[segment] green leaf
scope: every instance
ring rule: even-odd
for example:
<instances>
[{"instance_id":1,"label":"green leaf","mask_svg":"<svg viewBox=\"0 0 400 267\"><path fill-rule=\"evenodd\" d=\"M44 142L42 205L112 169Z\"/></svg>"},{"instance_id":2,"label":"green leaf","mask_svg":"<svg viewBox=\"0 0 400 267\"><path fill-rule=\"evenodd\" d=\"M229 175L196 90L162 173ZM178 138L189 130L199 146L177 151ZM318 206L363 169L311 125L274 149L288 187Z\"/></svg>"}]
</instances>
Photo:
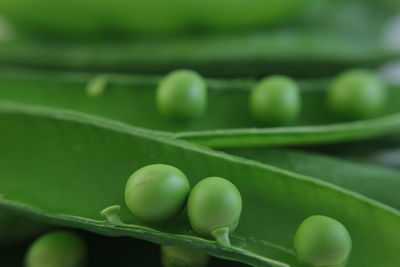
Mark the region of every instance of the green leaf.
<instances>
[{"instance_id":1,"label":"green leaf","mask_svg":"<svg viewBox=\"0 0 400 267\"><path fill-rule=\"evenodd\" d=\"M322 180L353 191L361 194L400 210L400 195L398 191L400 187L400 171L395 169L377 166L369 164L353 162L313 153L302 152L293 150L283 150L259 148L255 149L233 149L225 150L225 152L254 160L293 172L312 177L316 177Z\"/></svg>"},{"instance_id":2,"label":"green leaf","mask_svg":"<svg viewBox=\"0 0 400 267\"><path fill-rule=\"evenodd\" d=\"M339 219L349 230L355 244L348 266L373 266L392 267L400 265L400 212L356 193L314 178L276 168L268 165L204 148L182 141L160 136L151 131L77 112L0 102L0 183L1 205L25 214L31 214L51 222L84 229L106 235L135 237L162 244L180 245L200 249L219 257L236 260L255 265L297 266L291 247L294 233L299 223L309 215L319 214ZM124 186L129 175L138 168L151 163L166 163L180 168L188 177L192 186L205 177L213 175L227 178L239 188L243 199L243 213L237 229L231 236L233 248L223 248L216 246L215 242L198 236L191 230L184 212L168 224L153 226L142 224L129 213L124 203ZM103 208L115 204L122 205L122 220L131 226L110 225L103 220L99 213Z\"/></svg>"},{"instance_id":3,"label":"green leaf","mask_svg":"<svg viewBox=\"0 0 400 267\"><path fill-rule=\"evenodd\" d=\"M343 122L328 110L326 106L325 95L329 82L319 80L305 81L299 82L302 90L303 108L300 117L293 125L273 128L258 128L249 113L248 104L249 89L256 83L252 80L208 80L209 89L209 98L207 111L202 117L185 124L174 123L160 114L155 103L155 91L159 77L115 75L95 76L83 73L61 73L22 71L7 71L3 70L0 76L0 98L14 101L75 110L104 117L134 125L159 131L161 135L169 135L203 145L217 147L297 145L335 143L346 141L362 139L385 135L394 131L400 130L400 86L393 86L389 88L389 100L382 115L377 118L360 121L351 121ZM99 82L103 87L95 97L88 95L88 88Z\"/></svg>"}]
</instances>

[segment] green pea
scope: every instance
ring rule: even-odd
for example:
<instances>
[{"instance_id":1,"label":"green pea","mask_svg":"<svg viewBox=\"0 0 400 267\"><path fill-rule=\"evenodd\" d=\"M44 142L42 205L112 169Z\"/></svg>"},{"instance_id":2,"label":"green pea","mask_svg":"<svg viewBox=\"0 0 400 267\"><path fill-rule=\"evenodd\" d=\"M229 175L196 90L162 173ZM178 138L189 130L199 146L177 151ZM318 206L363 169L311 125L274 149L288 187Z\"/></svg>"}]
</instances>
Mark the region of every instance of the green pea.
<instances>
[{"instance_id":1,"label":"green pea","mask_svg":"<svg viewBox=\"0 0 400 267\"><path fill-rule=\"evenodd\" d=\"M333 112L344 118L351 119L363 119L375 116L381 112L386 102L386 90L384 82L380 79L378 75L371 71L359 69L344 72L334 79L328 91L328 105L332 112Z\"/></svg>"},{"instance_id":2,"label":"green pea","mask_svg":"<svg viewBox=\"0 0 400 267\"><path fill-rule=\"evenodd\" d=\"M205 80L197 73L190 70L177 70L168 74L160 83L156 92L156 100L158 107L162 114L173 119L181 121L188 120L199 116L205 111L207 102L207 90Z\"/></svg>"},{"instance_id":3,"label":"green pea","mask_svg":"<svg viewBox=\"0 0 400 267\"><path fill-rule=\"evenodd\" d=\"M162 265L165 267L203 267L207 266L210 258L210 256L202 251L180 246L161 246Z\"/></svg>"},{"instance_id":4,"label":"green pea","mask_svg":"<svg viewBox=\"0 0 400 267\"><path fill-rule=\"evenodd\" d=\"M297 258L300 263L306 266L315 267L323 267L327 266L332 267L341 267L345 265L351 251L352 243L351 238L346 228L341 223L334 219L324 216L316 215L308 218L301 223L295 235L294 242L294 248L296 252Z\"/></svg>"},{"instance_id":5,"label":"green pea","mask_svg":"<svg viewBox=\"0 0 400 267\"><path fill-rule=\"evenodd\" d=\"M258 83L252 90L249 98L250 112L257 121L265 125L281 125L290 123L298 117L301 107L301 100L299 86L289 77L276 75L265 78Z\"/></svg>"},{"instance_id":6,"label":"green pea","mask_svg":"<svg viewBox=\"0 0 400 267\"><path fill-rule=\"evenodd\" d=\"M133 173L128 180L125 189L125 198L126 204L132 213L140 220L152 223L162 222L168 220L177 215L184 205L190 190L190 184L183 172L173 166L161 164L153 164L141 168Z\"/></svg>"},{"instance_id":7,"label":"green pea","mask_svg":"<svg viewBox=\"0 0 400 267\"><path fill-rule=\"evenodd\" d=\"M216 177L210 177L202 180L192 189L188 199L188 215L190 223L193 229L198 233L205 236L213 236L221 246L230 246L229 233L235 229L239 221L242 208L242 200L239 190L230 182L224 178Z\"/></svg>"},{"instance_id":8,"label":"green pea","mask_svg":"<svg viewBox=\"0 0 400 267\"><path fill-rule=\"evenodd\" d=\"M28 267L81 267L86 266L86 248L82 239L77 235L71 232L65 231L55 231L57 232L52 232L45 235L36 240L29 248L25 260L25 265Z\"/></svg>"}]
</instances>

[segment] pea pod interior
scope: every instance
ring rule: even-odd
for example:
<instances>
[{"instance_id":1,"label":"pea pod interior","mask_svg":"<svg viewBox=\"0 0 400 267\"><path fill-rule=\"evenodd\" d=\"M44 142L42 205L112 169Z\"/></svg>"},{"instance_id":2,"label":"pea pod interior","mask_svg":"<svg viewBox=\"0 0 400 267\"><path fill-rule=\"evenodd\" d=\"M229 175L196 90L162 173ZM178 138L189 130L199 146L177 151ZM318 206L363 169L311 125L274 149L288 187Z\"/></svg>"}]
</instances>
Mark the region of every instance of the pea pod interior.
<instances>
[{"instance_id":1,"label":"pea pod interior","mask_svg":"<svg viewBox=\"0 0 400 267\"><path fill-rule=\"evenodd\" d=\"M400 264L399 250L400 246L400 215L398 211L358 194L310 177L290 172L254 161L225 154L167 137L163 137L151 131L77 112L2 102L0 106L0 143L2 150L0 157L0 171L1 205L57 223L85 229L102 234L132 236L163 244L185 245L203 250L217 256L256 265L297 266L291 247L294 231L303 219L314 214L322 214L339 220L348 228L354 242L354 249L349 262L350 267L367 265L393 267ZM243 198L243 211L238 228L231 237L233 249L218 248L214 242L198 236L191 231L184 212L169 224L153 226L142 224L129 213L124 203L124 188L127 178L134 169L156 162L176 166L186 173L192 185L211 175L225 177L237 186ZM122 219L131 226L115 226L104 222L99 213L103 208L115 204L122 205Z\"/></svg>"},{"instance_id":2,"label":"pea pod interior","mask_svg":"<svg viewBox=\"0 0 400 267\"><path fill-rule=\"evenodd\" d=\"M390 86L388 101L383 112L379 117L367 120L357 121L343 121L328 110L326 102L326 90L329 86L329 81L323 80L312 80L300 82L301 94L303 104L300 116L293 124L286 127L266 128L260 128L251 116L249 111L248 102L249 91L257 82L253 80L208 80L209 92L207 111L200 118L194 119L187 123L175 123L162 115L156 107L155 98L155 90L160 78L151 76L105 75L106 79L104 91L95 97L90 97L85 89L94 76L90 74L80 73L14 71L3 71L0 77L0 99L55 107L80 111L127 123L133 125L159 131L163 135L169 135L204 145L215 147L278 145L321 143L332 143L383 135L400 129L400 86Z\"/></svg>"},{"instance_id":3,"label":"pea pod interior","mask_svg":"<svg viewBox=\"0 0 400 267\"><path fill-rule=\"evenodd\" d=\"M349 161L315 153L304 152L287 149L244 148L238 148L234 149L224 149L225 152L254 160L270 165L297 173L317 178L364 195L400 210L400 195L396 192L400 186L400 171L392 168L384 168L376 165Z\"/></svg>"}]
</instances>

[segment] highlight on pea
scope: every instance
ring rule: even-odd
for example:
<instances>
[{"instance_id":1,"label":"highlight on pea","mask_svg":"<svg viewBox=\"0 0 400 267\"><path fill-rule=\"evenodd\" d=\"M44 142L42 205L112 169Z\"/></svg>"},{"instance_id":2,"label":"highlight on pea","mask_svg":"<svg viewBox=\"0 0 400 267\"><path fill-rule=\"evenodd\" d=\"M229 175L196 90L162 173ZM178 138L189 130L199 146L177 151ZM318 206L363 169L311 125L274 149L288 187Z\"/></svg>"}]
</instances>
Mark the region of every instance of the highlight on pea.
<instances>
[{"instance_id":1,"label":"highlight on pea","mask_svg":"<svg viewBox=\"0 0 400 267\"><path fill-rule=\"evenodd\" d=\"M180 212L184 206L190 190L190 184L187 178L183 172L175 167L163 164L152 164L142 167L133 173L128 180L125 189L125 202L130 211L139 219L148 222L155 223L164 222L172 218Z\"/></svg>"},{"instance_id":2,"label":"highlight on pea","mask_svg":"<svg viewBox=\"0 0 400 267\"><path fill-rule=\"evenodd\" d=\"M242 209L242 199L239 190L229 181L220 177L209 177L202 180L193 187L188 199L188 215L191 226L196 232L204 236L215 238L218 244L222 246L230 246L229 234L234 231L238 224Z\"/></svg>"},{"instance_id":3,"label":"highlight on pea","mask_svg":"<svg viewBox=\"0 0 400 267\"><path fill-rule=\"evenodd\" d=\"M203 77L195 71L183 69L184 70L176 70L166 75L160 82L156 91L156 103L160 112L164 115L176 121L187 121L199 117L205 112L207 105L207 86Z\"/></svg>"},{"instance_id":4,"label":"highlight on pea","mask_svg":"<svg viewBox=\"0 0 400 267\"><path fill-rule=\"evenodd\" d=\"M46 234L40 237L32 243L27 252L25 258L25 267L42 267L46 266L57 267L85 267L87 262L87 251L85 243L81 237L75 233L70 231L55 231Z\"/></svg>"},{"instance_id":5,"label":"highlight on pea","mask_svg":"<svg viewBox=\"0 0 400 267\"><path fill-rule=\"evenodd\" d=\"M289 77L280 75L273 75L265 78L258 82L250 92L249 103L250 111L254 119L265 126L277 126L289 124L297 118L301 110L301 99L300 90L298 84Z\"/></svg>"},{"instance_id":6,"label":"highlight on pea","mask_svg":"<svg viewBox=\"0 0 400 267\"><path fill-rule=\"evenodd\" d=\"M345 119L367 119L379 115L382 111L387 101L387 91L385 83L382 78L379 77L378 74L372 71L364 69L352 69L344 72L335 77L332 82L330 87L328 88L327 101L328 106L332 112Z\"/></svg>"},{"instance_id":7,"label":"highlight on pea","mask_svg":"<svg viewBox=\"0 0 400 267\"><path fill-rule=\"evenodd\" d=\"M125 204L130 211L136 218L145 223L156 224L160 224L165 223L177 216L187 203L187 215L191 226L195 232L205 237L215 239L219 245L227 247L231 246L229 234L235 230L238 224L242 210L242 197L237 187L225 178L217 177L207 177L196 184L191 191L188 179L182 171L177 168L170 165L162 164L152 164L143 167L135 171L129 178L126 184L125 191ZM120 217L121 205L113 205L102 210L101 215L106 218L109 223L119 225L124 225Z\"/></svg>"},{"instance_id":8,"label":"highlight on pea","mask_svg":"<svg viewBox=\"0 0 400 267\"><path fill-rule=\"evenodd\" d=\"M326 216L314 215L304 220L298 228L294 238L294 247L298 262L309 267L322 267L326 266L335 267L344 267L346 264L352 248L352 241L349 232L343 224L332 218Z\"/></svg>"}]
</instances>

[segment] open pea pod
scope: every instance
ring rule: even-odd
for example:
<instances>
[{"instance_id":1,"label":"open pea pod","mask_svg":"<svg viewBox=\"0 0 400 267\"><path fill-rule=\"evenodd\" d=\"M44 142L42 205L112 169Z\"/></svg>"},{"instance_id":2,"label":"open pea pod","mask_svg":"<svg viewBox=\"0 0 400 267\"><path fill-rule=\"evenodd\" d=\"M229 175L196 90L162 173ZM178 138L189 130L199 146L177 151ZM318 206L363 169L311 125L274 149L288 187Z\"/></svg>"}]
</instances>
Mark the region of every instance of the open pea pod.
<instances>
[{"instance_id":1,"label":"open pea pod","mask_svg":"<svg viewBox=\"0 0 400 267\"><path fill-rule=\"evenodd\" d=\"M203 250L216 256L259 266L298 266L292 248L293 236L299 223L308 216L315 214L327 215L340 220L350 230L354 247L348 266L371 266L394 267L400 265L400 215L399 211L356 193L311 177L291 172L253 161L204 148L168 137L163 137L151 131L134 127L121 123L77 112L5 102L0 102L0 177L0 205L26 214L30 214L51 222L84 229L106 235L135 237L162 244L182 245ZM150 226L139 222L128 210L124 203L124 186L131 172L142 166L154 163L165 163L178 167L187 175L192 186L205 177L213 175L227 178L239 188L243 199L243 211L238 227L231 237L232 248L220 248L215 242L196 235L190 228L185 212L165 225ZM105 222L99 213L102 209L113 204L122 205L121 217L128 225L113 225Z\"/></svg>"},{"instance_id":2,"label":"open pea pod","mask_svg":"<svg viewBox=\"0 0 400 267\"><path fill-rule=\"evenodd\" d=\"M357 0L337 1L282 0L246 1L235 2L229 1L196 1L187 6L185 1L177 0L165 2L156 0L130 3L126 1L97 1L96 5L80 1L58 1L40 0L35 2L23 0L5 0L0 3L0 8L18 27L28 29L40 34L50 33L58 36L79 35L79 39L68 38L68 42L63 42L18 38L5 42L0 42L0 60L2 64L75 70L124 71L146 73L162 73L178 68L192 68L206 75L215 77L228 76L261 76L273 73L280 73L311 77L332 75L343 69L358 66L376 66L387 60L399 55L398 45L385 35L386 23L390 21L390 13L379 5L383 1L361 1ZM135 29L142 28L141 34L152 34L158 26L165 34L174 28L182 28L186 18L190 20L197 19L192 9L204 16L210 15L222 20L231 20L230 30L216 33L186 34L182 36L170 36L166 38L142 38L118 40L109 37L110 32L117 35L124 32L131 36ZM247 29L268 24L268 17L274 19L285 14L291 22L280 28L249 30ZM291 13L309 2L313 2L304 14L295 20ZM98 34L103 35L108 42L89 41L81 42L82 38L92 37ZM200 21L204 24L216 22L211 17ZM30 12L30 4L43 12ZM71 19L70 13L75 13L81 20ZM153 2L160 2L161 6L155 11ZM121 27L126 23L133 25ZM178 14L183 12L184 19ZM135 15L131 12L137 12L139 16ZM159 19L151 19L152 15ZM61 19L67 15L67 19Z\"/></svg>"},{"instance_id":3,"label":"open pea pod","mask_svg":"<svg viewBox=\"0 0 400 267\"><path fill-rule=\"evenodd\" d=\"M399 168L400 166L400 135L398 134L391 135L384 138L379 138L344 144L339 144L308 148L316 152L327 154L346 159L392 167Z\"/></svg>"},{"instance_id":4,"label":"open pea pod","mask_svg":"<svg viewBox=\"0 0 400 267\"><path fill-rule=\"evenodd\" d=\"M206 113L201 117L184 124L175 123L162 115L156 107L155 98L155 89L159 81L159 77L117 75L113 74L95 77L89 74L81 73L61 73L3 70L0 74L0 99L69 109L97 115L137 126L159 131L159 135L167 135L177 138L212 147L269 146L318 144L333 143L362 139L385 135L400 130L400 86L391 86L388 91L388 101L382 114L376 118L365 120L344 122L329 111L326 102L326 90L329 85L329 81L314 80L300 82L303 105L300 117L290 126L271 128L259 128L249 113L248 101L249 91L257 82L250 80L206 80L209 87L208 105Z\"/></svg>"},{"instance_id":5,"label":"open pea pod","mask_svg":"<svg viewBox=\"0 0 400 267\"><path fill-rule=\"evenodd\" d=\"M205 75L216 77L247 77L262 76L268 74L280 73L302 77L314 77L332 75L344 69L361 66L375 67L394 57L398 56L400 52L386 49L376 40L363 40L361 45L358 40L350 39L346 36L334 34L330 35L291 29L261 34L257 33L248 33L244 39L242 35L220 34L199 39L183 37L161 42L140 41L130 42L72 44L60 43L56 44L35 40L26 39L4 42L0 42L0 61L3 65L70 70L85 70L90 71L151 73L158 74L173 70L177 68L191 68Z\"/></svg>"},{"instance_id":6,"label":"open pea pod","mask_svg":"<svg viewBox=\"0 0 400 267\"><path fill-rule=\"evenodd\" d=\"M250 28L280 23L291 19L294 14L312 0L253 0L234 2L227 0L222 0L217 2L210 0L188 2L184 0L171 0L167 2L161 0L135 1L116 0L112 2L104 0L98 0L95 4L86 1L72 0L61 0L57 2L49 0L38 0L34 2L27 0L5 0L0 3L1 14L7 17L21 32L43 37L84 38L107 38L111 33L115 36L123 36L128 37L146 35L167 35L195 29L200 29L208 31L249 29ZM28 12L33 9L38 9L38 12ZM74 13L76 17L69 16Z\"/></svg>"},{"instance_id":7,"label":"open pea pod","mask_svg":"<svg viewBox=\"0 0 400 267\"><path fill-rule=\"evenodd\" d=\"M285 149L275 149L255 148L251 149L247 148L239 148L235 149L227 149L225 152L254 160L270 165L300 174L318 178L322 180L353 191L361 194L400 210L400 196L397 191L400 187L400 170L378 166L374 164L359 163L318 154Z\"/></svg>"},{"instance_id":8,"label":"open pea pod","mask_svg":"<svg viewBox=\"0 0 400 267\"><path fill-rule=\"evenodd\" d=\"M288 30L262 34L258 33L248 33L246 38L232 34L215 35L198 39L182 37L161 42L140 41L130 42L72 44L61 43L55 44L36 40L25 39L6 42L0 42L0 62L3 64L28 67L76 70L151 73L157 74L173 70L177 68L191 68L200 72L205 75L211 75L215 77L250 77L276 73L280 73L304 77L312 77L332 75L343 69L360 66L377 66L399 54L385 49L375 40L364 40L360 46L360 42L342 36L303 32L294 30ZM281 51L278 55L276 51Z\"/></svg>"}]
</instances>

